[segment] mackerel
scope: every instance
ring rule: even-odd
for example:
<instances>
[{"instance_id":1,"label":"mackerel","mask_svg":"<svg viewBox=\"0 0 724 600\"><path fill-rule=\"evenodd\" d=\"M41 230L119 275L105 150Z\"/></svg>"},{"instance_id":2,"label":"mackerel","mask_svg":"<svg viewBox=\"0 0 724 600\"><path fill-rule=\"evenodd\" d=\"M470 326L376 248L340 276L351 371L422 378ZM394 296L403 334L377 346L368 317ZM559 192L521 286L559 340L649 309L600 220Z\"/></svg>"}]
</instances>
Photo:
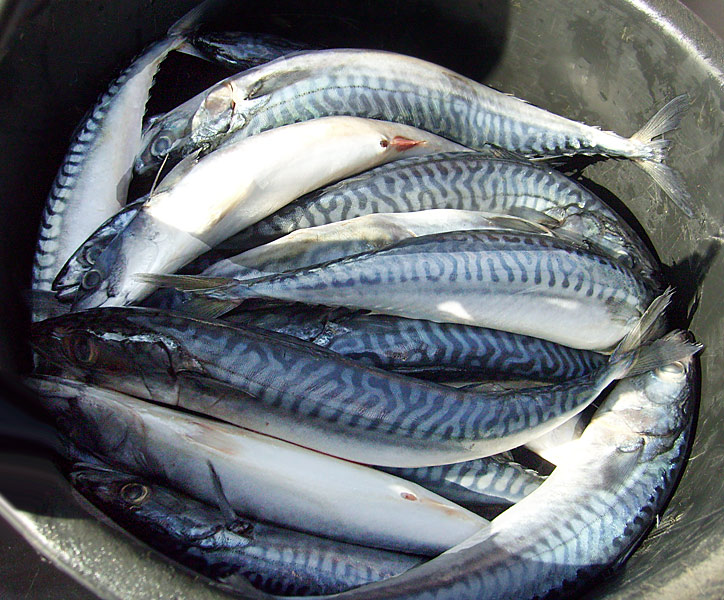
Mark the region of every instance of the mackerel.
<instances>
[{"instance_id":1,"label":"mackerel","mask_svg":"<svg viewBox=\"0 0 724 600\"><path fill-rule=\"evenodd\" d=\"M51 290L52 282L60 269L77 248L95 229L124 205L136 155L141 149L142 121L150 91L157 71L168 54L182 45L190 31L213 2L206 1L187 14L172 27L164 39L150 45L113 81L75 131L70 147L54 181L43 212L32 272L32 289L41 292ZM44 316L35 310L34 320Z\"/></svg>"},{"instance_id":2,"label":"mackerel","mask_svg":"<svg viewBox=\"0 0 724 600\"><path fill-rule=\"evenodd\" d=\"M448 379L458 374L473 374L478 378L498 379L520 377L542 381L559 381L579 377L603 365L607 359L604 355L588 351L578 350L536 338L485 328L371 314L360 314L325 308L282 307L269 310L255 310L226 316L225 320L235 325L258 327L297 337L364 364L392 371Z\"/></svg>"},{"instance_id":3,"label":"mackerel","mask_svg":"<svg viewBox=\"0 0 724 600\"><path fill-rule=\"evenodd\" d=\"M691 215L687 194L679 175L663 163L669 142L654 138L677 127L688 105L687 96L679 96L666 105L638 132L629 138L559 116L483 85L445 68L419 59L390 52L358 49L334 49L304 52L281 58L222 81L154 122L144 135L144 149L135 167L141 171L159 162L170 153L186 154L201 146L214 146L227 136L251 136L273 127L330 115L348 115L396 121L424 129L475 149L491 144L530 157L582 154L630 158L644 169L687 214ZM155 154L153 148L159 145L166 150Z\"/></svg>"},{"instance_id":4,"label":"mackerel","mask_svg":"<svg viewBox=\"0 0 724 600\"><path fill-rule=\"evenodd\" d=\"M526 227L538 232L547 230L543 227L522 220L506 219L500 215L475 211L443 209L434 209L410 213L376 213L314 227L297 230L281 238L214 263L202 272L202 276L245 278L293 270L384 248L405 239L452 231L469 231L483 229L501 230L511 226Z\"/></svg>"},{"instance_id":5,"label":"mackerel","mask_svg":"<svg viewBox=\"0 0 724 600\"><path fill-rule=\"evenodd\" d=\"M334 597L343 600L520 600L572 594L596 576L620 568L660 515L671 495L685 461L692 435L696 365L692 356L618 383L568 456L538 489L506 511L469 539L425 564L387 582L372 584ZM683 332L669 336L684 341Z\"/></svg>"},{"instance_id":6,"label":"mackerel","mask_svg":"<svg viewBox=\"0 0 724 600\"><path fill-rule=\"evenodd\" d=\"M247 228L221 244L227 255L267 243L297 230L355 218L366 214L408 212L436 209L474 210L516 216L555 230L558 234L565 233L619 261L651 281L652 287L661 287L660 265L639 237L623 219L588 189L557 171L540 164L491 156L491 150L483 153L445 153L409 158L376 168L309 194L289 204L270 216Z\"/></svg>"},{"instance_id":7,"label":"mackerel","mask_svg":"<svg viewBox=\"0 0 724 600\"><path fill-rule=\"evenodd\" d=\"M150 309L130 308L95 309L34 324L31 339L32 347L62 374L164 404L176 406L349 460L382 466L417 467L458 462L505 452L547 432L586 408L612 382L657 362L658 357L689 351L675 344L638 348L639 343L657 329L668 295L655 300L638 325L605 364L583 376L557 384L509 391L479 391L462 390L368 367L301 340L253 328L241 328Z\"/></svg>"},{"instance_id":8,"label":"mackerel","mask_svg":"<svg viewBox=\"0 0 724 600\"><path fill-rule=\"evenodd\" d=\"M436 554L470 536L487 521L416 485L375 470L308 450L236 427L162 407L115 392L55 378L34 378L28 382L38 393L43 406L55 419L59 430L81 449L95 454L114 466L180 490L206 503L216 503L218 495L208 467L210 462L222 483L225 495L232 509L253 518L342 541L424 555Z\"/></svg>"},{"instance_id":9,"label":"mackerel","mask_svg":"<svg viewBox=\"0 0 724 600\"><path fill-rule=\"evenodd\" d=\"M266 216L301 195L328 183L357 173L368 168L407 156L447 150L465 150L461 146L409 126L352 117L330 117L278 128L253 137L228 144L203 157L189 156L169 174L124 229L99 253L93 266L80 280L73 306L74 310L102 305L122 305L140 300L154 289L152 285L141 283L131 277L138 272L171 273L236 232Z\"/></svg>"},{"instance_id":10,"label":"mackerel","mask_svg":"<svg viewBox=\"0 0 724 600\"><path fill-rule=\"evenodd\" d=\"M247 582L266 592L285 595L330 594L399 574L422 562L423 558L335 541L270 525L201 503L189 497L143 478L104 467L76 465L70 475L73 485L95 505L130 532L161 552L232 590L243 591ZM223 496L218 502L223 507L226 500Z\"/></svg>"},{"instance_id":11,"label":"mackerel","mask_svg":"<svg viewBox=\"0 0 724 600\"><path fill-rule=\"evenodd\" d=\"M397 316L493 328L541 338L574 348L600 351L610 349L635 325L652 298L651 289L628 269L614 261L543 234L473 231L445 233L404 240L388 248L293 271L246 280L170 275L138 275L139 281L193 291L209 304L206 315L223 314L246 299L257 297L364 309Z\"/></svg>"}]
</instances>

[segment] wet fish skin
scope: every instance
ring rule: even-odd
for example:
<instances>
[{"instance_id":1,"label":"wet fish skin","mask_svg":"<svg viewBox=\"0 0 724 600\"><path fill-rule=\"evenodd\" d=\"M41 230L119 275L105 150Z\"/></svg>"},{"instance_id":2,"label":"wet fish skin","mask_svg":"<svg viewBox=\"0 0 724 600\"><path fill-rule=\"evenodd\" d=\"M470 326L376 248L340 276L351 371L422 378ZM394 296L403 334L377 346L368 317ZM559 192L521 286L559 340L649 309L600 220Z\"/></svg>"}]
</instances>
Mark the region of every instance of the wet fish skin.
<instances>
[{"instance_id":1,"label":"wet fish skin","mask_svg":"<svg viewBox=\"0 0 724 600\"><path fill-rule=\"evenodd\" d=\"M562 381L580 376L601 366L607 360L604 355L587 351L576 350L539 339L486 328L370 314L345 313L344 309L313 308L306 311L299 307L288 314L286 307L269 311L254 311L225 316L225 320L236 325L259 327L286 334L311 342L366 365L402 373L431 375L447 379L457 374L474 374L479 378L503 378L522 377L544 381Z\"/></svg>"},{"instance_id":2,"label":"wet fish skin","mask_svg":"<svg viewBox=\"0 0 724 600\"><path fill-rule=\"evenodd\" d=\"M613 347L637 321L654 295L645 282L617 262L548 236L521 232L513 233L480 231L428 235L402 241L388 248L294 271L247 280L190 276L136 276L139 280L190 291L222 307L215 314L223 314L248 298L260 297L369 310L397 316L494 328L545 339L578 349L604 351Z\"/></svg>"},{"instance_id":3,"label":"wet fish skin","mask_svg":"<svg viewBox=\"0 0 724 600\"><path fill-rule=\"evenodd\" d=\"M257 277L267 274L294 270L384 248L405 239L450 231L489 229L498 230L510 227L509 221L499 223L500 215L475 211L435 209L408 213L375 213L311 228L299 229L279 239L220 261L202 271L201 276L244 278ZM544 228L536 228L531 224L533 230L540 231Z\"/></svg>"},{"instance_id":4,"label":"wet fish skin","mask_svg":"<svg viewBox=\"0 0 724 600\"><path fill-rule=\"evenodd\" d=\"M546 478L514 462L497 456L492 456L454 464L417 468L381 468L386 472L416 483L467 508L480 510L494 506L507 507L518 502L538 488Z\"/></svg>"},{"instance_id":5,"label":"wet fish skin","mask_svg":"<svg viewBox=\"0 0 724 600\"><path fill-rule=\"evenodd\" d=\"M600 154L633 159L652 176L687 214L692 214L687 202L688 195L679 176L663 164L669 142L652 139L677 126L688 105L687 96L680 96L666 105L640 130L630 138L564 118L492 89L442 67L419 59L390 52L356 49L332 49L300 53L279 59L227 79L207 90L185 105L183 113L197 108L190 126L191 136L179 139L169 135L162 117L147 131L144 139L146 147L154 145L157 139L166 139L169 151L185 154L202 145L213 145L228 135L254 135L272 127L335 114L344 114L393 120L425 129L474 149L491 144L528 156L554 156L578 154ZM172 110L167 118L176 118Z\"/></svg>"},{"instance_id":6,"label":"wet fish skin","mask_svg":"<svg viewBox=\"0 0 724 600\"><path fill-rule=\"evenodd\" d=\"M142 120L146 103L156 72L168 53L178 48L194 25L212 8L216 0L207 0L188 13L171 28L166 38L150 45L111 83L75 131L67 154L52 185L41 220L38 242L34 259L31 285L34 290L50 290L58 271L81 244L95 229L124 205L135 157L141 148Z\"/></svg>"},{"instance_id":7,"label":"wet fish skin","mask_svg":"<svg viewBox=\"0 0 724 600\"><path fill-rule=\"evenodd\" d=\"M167 176L137 214L98 256L90 271L81 279L73 304L73 310L102 305L122 305L141 300L153 290L153 286L132 278L135 272L172 272L246 226L253 223L301 195L337 179L352 175L371 167L407 156L446 150L465 150L461 146L420 130L397 124L352 117L331 117L282 127L225 146L202 157L190 156ZM239 172L240 163L246 168Z\"/></svg>"},{"instance_id":8,"label":"wet fish skin","mask_svg":"<svg viewBox=\"0 0 724 600\"><path fill-rule=\"evenodd\" d=\"M94 504L137 537L179 562L226 586L239 589L238 581L249 580L258 588L269 593L288 595L330 594L399 574L423 562L420 557L348 544L314 536L240 517L229 523L218 509L199 502L185 495L140 477L106 468L75 466L70 475L73 485Z\"/></svg>"},{"instance_id":9,"label":"wet fish skin","mask_svg":"<svg viewBox=\"0 0 724 600\"><path fill-rule=\"evenodd\" d=\"M221 245L227 256L277 239L298 229L318 226L378 212L404 212L439 209L475 210L529 217L531 213L549 218L550 222L542 223L560 232L567 232L584 241L594 240L597 248L651 280L654 288L662 287L659 263L628 224L595 195L581 185L544 165L498 157L489 151L481 153L443 153L422 157L407 158L392 164L384 165L304 196L227 240Z\"/></svg>"},{"instance_id":10,"label":"wet fish skin","mask_svg":"<svg viewBox=\"0 0 724 600\"><path fill-rule=\"evenodd\" d=\"M691 439L696 363L690 358L618 383L578 442L575 450L536 491L492 521L490 525L465 542L423 565L386 583L374 584L335 596L341 600L514 600L539 598L554 592L562 596L569 596L594 576L620 567L660 514L672 492L684 462Z\"/></svg>"},{"instance_id":11,"label":"wet fish skin","mask_svg":"<svg viewBox=\"0 0 724 600\"><path fill-rule=\"evenodd\" d=\"M34 350L65 374L154 401L180 407L355 462L386 466L415 467L458 462L504 452L554 428L588 406L609 383L660 357L689 351L688 347L643 348L614 354L606 364L577 379L539 387L509 391L480 392L460 390L364 366L315 345L282 335L251 328L240 328L151 309L109 308L78 313L35 324L31 340ZM659 316L666 304L665 296L652 303L643 332L649 335L661 319L649 317L650 311ZM635 348L635 342L626 340L626 348Z\"/></svg>"},{"instance_id":12,"label":"wet fish skin","mask_svg":"<svg viewBox=\"0 0 724 600\"><path fill-rule=\"evenodd\" d=\"M209 471L209 461L223 484L224 495L232 509L252 518L347 542L422 555L435 555L468 537L488 521L416 485L366 467L331 457L233 426L153 404L111 391L53 377L36 377L26 381L37 392L43 408L55 419L58 429L82 450L95 454L113 466L180 490L206 503L215 504L219 498Z\"/></svg>"}]
</instances>

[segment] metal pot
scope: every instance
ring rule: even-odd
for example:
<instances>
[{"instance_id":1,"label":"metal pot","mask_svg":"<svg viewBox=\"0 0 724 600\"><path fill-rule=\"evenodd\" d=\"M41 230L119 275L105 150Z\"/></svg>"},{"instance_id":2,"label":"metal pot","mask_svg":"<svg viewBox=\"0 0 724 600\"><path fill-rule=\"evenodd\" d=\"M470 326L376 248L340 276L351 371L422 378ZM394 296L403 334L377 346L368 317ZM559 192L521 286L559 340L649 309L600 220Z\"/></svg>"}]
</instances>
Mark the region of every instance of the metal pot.
<instances>
[{"instance_id":1,"label":"metal pot","mask_svg":"<svg viewBox=\"0 0 724 600\"><path fill-rule=\"evenodd\" d=\"M661 521L619 574L590 590L590 598L712 598L724 596L724 481L717 472L724 456L724 368L724 309L720 300L724 278L724 257L720 254L724 222L724 45L677 0L391 0L383 3L334 0L248 0L230 11L221 27L275 33L324 45L385 48L432 60L560 114L624 133L632 133L670 98L687 91L693 103L674 139L670 163L682 172L695 201L707 218L687 220L640 170L626 162L604 161L588 166L583 174L590 185L613 202L641 224L678 291L678 325L689 326L706 348L702 356L701 404L695 445L681 483ZM16 373L28 367L26 340L28 317L21 292L29 285L30 266L41 209L76 122L113 77L146 43L164 34L167 27L196 1L146 0L20 0L0 2L0 45L6 45L0 64L0 194L0 293L0 366L5 387L0 404L0 513L40 553L70 577L44 574L35 588L22 580L32 574L12 557L28 557L26 544L6 541L0 589L4 598L20 592L39 598L189 598L208 599L226 597L193 574L175 566L102 519L73 492L52 461L53 432L32 414L32 401L17 383ZM209 85L190 75L164 82L182 94L188 87ZM158 97L150 112L171 107L174 102ZM250 589L245 598L263 597Z\"/></svg>"}]
</instances>

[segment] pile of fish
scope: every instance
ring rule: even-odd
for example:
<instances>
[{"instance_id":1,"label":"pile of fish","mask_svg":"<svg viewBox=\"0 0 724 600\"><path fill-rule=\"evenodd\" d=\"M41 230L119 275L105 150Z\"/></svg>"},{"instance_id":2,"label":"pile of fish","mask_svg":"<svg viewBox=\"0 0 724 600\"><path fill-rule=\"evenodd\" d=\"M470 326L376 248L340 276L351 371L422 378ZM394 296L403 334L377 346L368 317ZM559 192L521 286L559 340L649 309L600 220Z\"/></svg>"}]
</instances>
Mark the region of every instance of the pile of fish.
<instances>
[{"instance_id":1,"label":"pile of fish","mask_svg":"<svg viewBox=\"0 0 724 600\"><path fill-rule=\"evenodd\" d=\"M550 166L551 159L583 154L629 159L645 170L684 213L693 214L681 180L664 162L668 142L659 137L677 126L688 105L685 95L672 100L630 138L560 117L431 63L386 51L314 48L266 35L198 33L206 3L182 18L163 40L151 45L117 78L78 128L45 207L34 266L32 344L36 369L27 379L64 437L72 484L97 506L149 545L236 593L299 596L338 594L340 598L524 599L569 592L624 561L663 509L684 462L692 427L696 344L685 331L669 331L665 312L671 297L657 260L629 225L589 190ZM143 119L155 73L168 54L181 49L238 71L167 113ZM146 195L127 202L132 171L155 178Z\"/></svg>"}]
</instances>

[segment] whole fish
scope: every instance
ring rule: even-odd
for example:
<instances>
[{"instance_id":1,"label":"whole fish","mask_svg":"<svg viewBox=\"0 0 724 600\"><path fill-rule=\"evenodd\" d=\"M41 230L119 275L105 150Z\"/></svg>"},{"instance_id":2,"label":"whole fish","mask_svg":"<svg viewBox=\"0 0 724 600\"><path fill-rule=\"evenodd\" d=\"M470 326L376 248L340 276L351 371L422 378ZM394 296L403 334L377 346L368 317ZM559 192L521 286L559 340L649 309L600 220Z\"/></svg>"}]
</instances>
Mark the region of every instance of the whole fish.
<instances>
[{"instance_id":1,"label":"whole fish","mask_svg":"<svg viewBox=\"0 0 724 600\"><path fill-rule=\"evenodd\" d=\"M561 381L581 376L603 365L607 359L605 355L583 350L576 350L540 339L487 328L353 312L344 312L339 309L290 307L285 306L267 310L255 310L226 316L225 320L235 325L258 327L297 337L367 365L398 372L448 379L457 374L474 374L479 378L489 377L495 379L521 377L543 381Z\"/></svg>"},{"instance_id":2,"label":"whole fish","mask_svg":"<svg viewBox=\"0 0 724 600\"><path fill-rule=\"evenodd\" d=\"M210 462L223 484L224 492L232 509L252 518L342 541L424 555L435 555L466 538L488 522L417 485L384 473L229 425L156 405L115 392L56 378L35 378L27 381L38 394L43 407L54 417L59 430L81 449L95 454L114 466L180 490L206 503L216 503L218 496L209 467Z\"/></svg>"},{"instance_id":3,"label":"whole fish","mask_svg":"<svg viewBox=\"0 0 724 600\"><path fill-rule=\"evenodd\" d=\"M224 314L248 298L266 298L362 309L404 317L493 328L545 339L574 348L600 351L611 349L638 321L652 297L651 290L631 271L614 261L545 235L519 232L470 231L438 234L404 240L388 248L293 271L246 280L170 275L137 275L139 281L192 291L208 302L207 316Z\"/></svg>"},{"instance_id":4,"label":"whole fish","mask_svg":"<svg viewBox=\"0 0 724 600\"><path fill-rule=\"evenodd\" d=\"M475 210L517 216L574 237L581 243L591 245L650 280L652 287L661 287L660 266L650 251L628 224L592 192L559 172L543 165L493 156L488 152L445 153L409 158L376 168L309 194L289 204L270 216L243 230L220 245L227 256L270 242L299 229L313 227L375 213L407 212L440 209Z\"/></svg>"},{"instance_id":5,"label":"whole fish","mask_svg":"<svg viewBox=\"0 0 724 600\"><path fill-rule=\"evenodd\" d=\"M74 310L102 305L122 305L140 300L155 288L131 278L137 272L169 273L174 271L227 237L262 218L303 194L335 180L357 173L362 170L406 156L453 149L464 150L460 146L426 132L402 125L352 117L330 117L278 128L253 137L228 144L200 158L192 156L176 167L139 209L128 224L110 242L103 236L105 247L99 252L91 269L84 274L80 281L59 283L66 289L73 283L79 286L73 304Z\"/></svg>"},{"instance_id":6,"label":"whole fish","mask_svg":"<svg viewBox=\"0 0 724 600\"><path fill-rule=\"evenodd\" d=\"M684 462L691 437L696 365L690 356L618 383L567 457L538 489L493 520L491 524L464 542L423 565L385 583L373 584L335 596L341 600L516 600L568 595L578 590L593 577L621 566L661 513L672 492ZM684 340L685 336L679 331L669 337Z\"/></svg>"},{"instance_id":7,"label":"whole fish","mask_svg":"<svg viewBox=\"0 0 724 600\"><path fill-rule=\"evenodd\" d=\"M396 121L424 129L476 150L489 143L529 157L582 154L630 158L644 169L687 214L692 215L685 189L679 175L663 164L669 142L654 138L677 127L688 104L687 96L679 96L666 105L640 130L629 138L556 115L510 95L499 92L440 66L412 57L384 51L356 49L332 49L299 53L278 59L222 81L155 121L144 135L144 148L135 164L139 172L159 163L169 153L186 154L201 146L213 146L229 135L250 136L274 127L330 115L348 115ZM161 154L153 151L159 144L165 149Z\"/></svg>"},{"instance_id":8,"label":"whole fish","mask_svg":"<svg viewBox=\"0 0 724 600\"><path fill-rule=\"evenodd\" d=\"M164 39L152 44L144 51L115 79L76 129L67 154L54 181L42 216L37 247L34 259L31 285L33 290L49 291L60 269L82 243L100 225L119 210L125 203L136 154L141 150L142 121L150 91L158 68L169 53L182 45L191 30L214 2L208 0L187 14L172 27ZM43 318L42 312L35 311L35 319Z\"/></svg>"},{"instance_id":9,"label":"whole fish","mask_svg":"<svg viewBox=\"0 0 724 600\"><path fill-rule=\"evenodd\" d=\"M683 353L688 357L689 347L675 344L638 347L657 329L669 296L658 298L605 364L583 376L557 384L517 390L485 392L462 390L364 366L311 343L268 331L241 328L150 309L130 308L107 308L73 314L34 324L30 341L34 349L64 375L205 415L351 461L384 466L414 467L453 463L504 452L543 434L585 409L611 382Z\"/></svg>"},{"instance_id":10,"label":"whole fish","mask_svg":"<svg viewBox=\"0 0 724 600\"><path fill-rule=\"evenodd\" d=\"M70 475L73 485L96 506L134 535L166 555L233 590L243 588L238 583L248 581L261 590L275 594L303 596L313 594L331 594L399 574L423 562L419 557L330 540L256 521L214 508L144 478L110 469L79 465L74 467Z\"/></svg>"}]
</instances>

